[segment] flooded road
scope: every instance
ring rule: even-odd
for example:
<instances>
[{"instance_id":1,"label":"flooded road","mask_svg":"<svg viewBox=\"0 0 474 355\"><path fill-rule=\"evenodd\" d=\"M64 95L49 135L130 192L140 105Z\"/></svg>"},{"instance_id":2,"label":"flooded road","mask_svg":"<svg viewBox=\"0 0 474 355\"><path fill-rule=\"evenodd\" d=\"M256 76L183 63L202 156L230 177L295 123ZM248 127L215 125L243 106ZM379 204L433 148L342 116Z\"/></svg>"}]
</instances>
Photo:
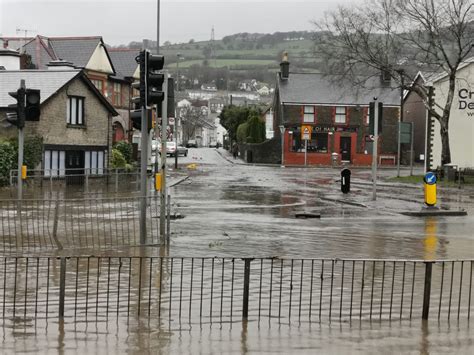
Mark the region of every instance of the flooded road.
<instances>
[{"instance_id":1,"label":"flooded road","mask_svg":"<svg viewBox=\"0 0 474 355\"><path fill-rule=\"evenodd\" d=\"M180 169L170 172L170 181L190 176L171 189L172 211L184 218L171 221L171 244L165 248L159 245L157 235L152 235L153 246L137 247L135 229L138 217L134 201L103 205L92 200L83 208L67 207L63 211L86 211L86 218L62 218L57 228L59 241L63 243L63 250L35 251L34 255L52 255L51 261L0 259L0 291L3 295L2 349L1 353L90 354L255 354L259 353L302 354L378 354L382 353L469 354L474 351L474 341L467 316L472 314L472 263L444 263L433 268L433 290L430 321L424 322L420 319L425 268L424 263L414 264L374 262L346 261L345 266L337 261L308 260L321 258L427 260L474 259L474 190L439 189L439 204L445 208L466 208L468 217L417 218L400 215L400 211L421 209L424 194L420 187L380 183L377 202L371 201L370 172L353 169L351 194L343 195L339 189L339 169L291 168L243 165L228 158L225 151L191 149L188 158L180 158ZM251 268L249 321L242 321L243 257L276 259L254 260ZM65 260L65 319L58 321L61 269L56 255L99 256ZM87 197L100 198L116 196L114 189L91 185ZM123 198L137 196L137 184L123 183L118 191ZM77 187L69 190L55 191L56 195L77 198L85 192ZM321 218L297 219L297 213L317 214ZM353 305L361 319L347 317ZM394 176L394 170L381 170L380 176ZM100 214L103 225L92 219L95 210ZM156 257L142 262L127 256ZM310 320L307 315L318 314L318 306L323 317ZM103 238L103 243L94 248L94 238ZM410 295L415 316L410 320ZM75 230L81 233L81 239L72 239ZM50 192L35 191L33 198ZM49 317L36 316L48 309ZM438 321L438 301L443 307ZM275 317L280 306L283 315ZM132 238L123 238L134 230ZM20 269L22 277L13 277Z\"/></svg>"}]
</instances>

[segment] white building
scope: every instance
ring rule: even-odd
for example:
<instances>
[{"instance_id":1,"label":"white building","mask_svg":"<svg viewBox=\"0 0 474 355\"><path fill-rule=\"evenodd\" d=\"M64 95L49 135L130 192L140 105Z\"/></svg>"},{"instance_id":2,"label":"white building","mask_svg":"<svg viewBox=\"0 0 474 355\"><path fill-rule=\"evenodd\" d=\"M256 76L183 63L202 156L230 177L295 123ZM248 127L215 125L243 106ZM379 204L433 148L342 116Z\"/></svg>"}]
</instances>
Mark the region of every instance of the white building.
<instances>
[{"instance_id":1,"label":"white building","mask_svg":"<svg viewBox=\"0 0 474 355\"><path fill-rule=\"evenodd\" d=\"M456 82L455 93L451 110L449 122L449 139L451 154L451 163L460 167L474 167L474 57L472 57L461 66L458 72ZM447 75L441 75L431 80L435 91L435 98L437 102L446 102L448 91L449 80ZM433 167L441 166L441 153L442 147L440 133L440 125L438 121L434 119L434 136L432 142L432 147ZM429 138L425 141L429 142Z\"/></svg>"}]
</instances>

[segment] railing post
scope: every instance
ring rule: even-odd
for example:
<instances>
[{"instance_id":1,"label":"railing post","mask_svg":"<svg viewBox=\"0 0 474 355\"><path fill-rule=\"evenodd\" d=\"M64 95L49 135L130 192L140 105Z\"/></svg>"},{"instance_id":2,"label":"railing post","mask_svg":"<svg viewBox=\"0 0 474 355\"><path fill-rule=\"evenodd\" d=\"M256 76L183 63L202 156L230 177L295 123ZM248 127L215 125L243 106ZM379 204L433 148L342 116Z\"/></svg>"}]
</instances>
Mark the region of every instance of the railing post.
<instances>
[{"instance_id":1,"label":"railing post","mask_svg":"<svg viewBox=\"0 0 474 355\"><path fill-rule=\"evenodd\" d=\"M116 167L115 172L115 192L119 191L118 190L118 170Z\"/></svg>"},{"instance_id":2,"label":"railing post","mask_svg":"<svg viewBox=\"0 0 474 355\"><path fill-rule=\"evenodd\" d=\"M423 320L427 320L429 316L430 298L431 290L432 268L433 262L429 261L425 263L425 271L424 290L423 303L422 318Z\"/></svg>"},{"instance_id":3,"label":"railing post","mask_svg":"<svg viewBox=\"0 0 474 355\"><path fill-rule=\"evenodd\" d=\"M52 236L58 248L58 250L62 250L63 248L62 244L60 242L57 237L57 233L59 216L59 199L56 199L54 213L53 227L53 231Z\"/></svg>"},{"instance_id":4,"label":"railing post","mask_svg":"<svg viewBox=\"0 0 474 355\"><path fill-rule=\"evenodd\" d=\"M250 264L253 259L251 258L244 258L244 280L243 297L243 301L242 316L243 320L247 320L248 318L249 297L250 275Z\"/></svg>"},{"instance_id":5,"label":"railing post","mask_svg":"<svg viewBox=\"0 0 474 355\"><path fill-rule=\"evenodd\" d=\"M62 319L64 318L64 314L65 294L65 290L66 270L66 258L61 256L60 261L60 275L59 296L59 318Z\"/></svg>"},{"instance_id":6,"label":"railing post","mask_svg":"<svg viewBox=\"0 0 474 355\"><path fill-rule=\"evenodd\" d=\"M87 168L85 170L85 188L87 194L89 191L89 178L90 170L91 169Z\"/></svg>"}]
</instances>

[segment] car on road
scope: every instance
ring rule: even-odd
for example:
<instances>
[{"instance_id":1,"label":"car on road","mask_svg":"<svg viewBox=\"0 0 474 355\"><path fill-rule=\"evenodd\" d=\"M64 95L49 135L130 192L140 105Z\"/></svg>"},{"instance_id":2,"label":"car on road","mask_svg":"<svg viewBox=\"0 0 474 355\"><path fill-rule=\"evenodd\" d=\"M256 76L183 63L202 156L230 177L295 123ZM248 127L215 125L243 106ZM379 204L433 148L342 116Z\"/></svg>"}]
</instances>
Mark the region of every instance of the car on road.
<instances>
[{"instance_id":1,"label":"car on road","mask_svg":"<svg viewBox=\"0 0 474 355\"><path fill-rule=\"evenodd\" d=\"M179 155L177 156L181 155L186 157L188 153L188 149L186 147L180 146L178 145L176 148L176 142L171 141L167 141L169 142L166 142L166 151L167 155L171 156L175 156L176 153Z\"/></svg>"},{"instance_id":2,"label":"car on road","mask_svg":"<svg viewBox=\"0 0 474 355\"><path fill-rule=\"evenodd\" d=\"M186 145L187 148L198 148L197 141L195 140L188 140L187 144Z\"/></svg>"}]
</instances>

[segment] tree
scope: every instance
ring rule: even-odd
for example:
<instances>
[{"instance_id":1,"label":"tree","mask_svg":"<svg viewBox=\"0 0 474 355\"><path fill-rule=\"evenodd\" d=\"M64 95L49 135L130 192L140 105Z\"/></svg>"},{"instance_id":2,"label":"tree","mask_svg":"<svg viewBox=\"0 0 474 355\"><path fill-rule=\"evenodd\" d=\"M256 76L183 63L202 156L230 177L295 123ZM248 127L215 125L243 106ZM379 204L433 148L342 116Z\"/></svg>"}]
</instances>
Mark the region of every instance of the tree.
<instances>
[{"instance_id":1,"label":"tree","mask_svg":"<svg viewBox=\"0 0 474 355\"><path fill-rule=\"evenodd\" d=\"M474 42L474 28L473 5L471 0L366 0L365 4L352 7L341 7L336 11L328 13L325 19L315 25L323 32L316 39L316 47L319 53L323 54L328 70L353 78L355 84L360 85L370 76L383 73L405 90L416 92L428 111L439 121L442 144L441 161L443 165L451 162L448 130L451 107L453 102L455 85L458 70L463 61L472 54ZM412 84L416 73L420 69L446 73L449 83L449 89L445 103L438 99L433 108L429 104L427 83Z\"/></svg>"},{"instance_id":2,"label":"tree","mask_svg":"<svg viewBox=\"0 0 474 355\"><path fill-rule=\"evenodd\" d=\"M183 141L186 142L191 139L195 138L196 128L202 124L201 121L205 117L202 110L200 108L189 105L190 106L186 105L178 108L178 114L180 118L183 132Z\"/></svg>"},{"instance_id":3,"label":"tree","mask_svg":"<svg viewBox=\"0 0 474 355\"><path fill-rule=\"evenodd\" d=\"M239 135L238 132L239 126L248 121L251 117L255 116L259 117L261 111L257 108L245 107L230 105L229 106L225 106L219 116L221 125L228 131L229 136L232 141L243 141L247 139L249 125L243 126L247 128L240 128ZM256 137L258 137L258 133L256 133Z\"/></svg>"}]
</instances>

